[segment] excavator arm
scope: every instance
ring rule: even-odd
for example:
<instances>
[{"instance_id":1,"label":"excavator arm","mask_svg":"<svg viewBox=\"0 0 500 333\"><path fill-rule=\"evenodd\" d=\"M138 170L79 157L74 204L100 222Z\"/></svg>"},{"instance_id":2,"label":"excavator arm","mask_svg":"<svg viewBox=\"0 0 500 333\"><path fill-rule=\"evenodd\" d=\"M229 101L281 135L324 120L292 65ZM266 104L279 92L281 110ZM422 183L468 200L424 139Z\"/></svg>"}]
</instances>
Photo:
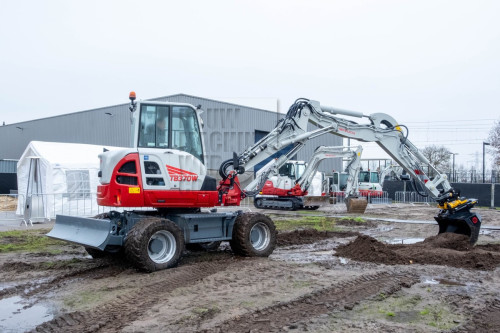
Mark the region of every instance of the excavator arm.
<instances>
[{"instance_id":1,"label":"excavator arm","mask_svg":"<svg viewBox=\"0 0 500 333\"><path fill-rule=\"evenodd\" d=\"M333 147L319 146L315 151L301 177L297 180L296 184L301 188L303 192L307 191L321 162L325 159L332 158L340 158L344 157L349 159L349 163L346 169L348 173L347 186L345 192L347 197L353 197L357 195L358 189L358 180L357 182L360 166L360 162L362 151L362 146L357 146L355 150L351 150L350 147Z\"/></svg>"},{"instance_id":2,"label":"excavator arm","mask_svg":"<svg viewBox=\"0 0 500 333\"><path fill-rule=\"evenodd\" d=\"M460 192L452 187L446 176L438 171L408 138L408 127L399 124L392 116L382 113L375 113L368 115L359 112L346 110L325 106L316 101L300 98L289 109L286 115L269 134L240 154L222 164L219 171L223 179L228 179L231 165L235 173L242 173L289 145L302 146L309 140L318 136L328 133L365 142L375 142L404 169L421 188L436 201L441 210L435 218L439 222L440 232L455 232L469 235L472 243L476 242L482 218L477 214L469 211L478 201L460 197ZM341 117L343 116L365 119L368 123L360 123ZM433 170L436 175L432 180L427 175L425 171ZM309 132L307 128L310 122L318 128Z\"/></svg>"}]
</instances>

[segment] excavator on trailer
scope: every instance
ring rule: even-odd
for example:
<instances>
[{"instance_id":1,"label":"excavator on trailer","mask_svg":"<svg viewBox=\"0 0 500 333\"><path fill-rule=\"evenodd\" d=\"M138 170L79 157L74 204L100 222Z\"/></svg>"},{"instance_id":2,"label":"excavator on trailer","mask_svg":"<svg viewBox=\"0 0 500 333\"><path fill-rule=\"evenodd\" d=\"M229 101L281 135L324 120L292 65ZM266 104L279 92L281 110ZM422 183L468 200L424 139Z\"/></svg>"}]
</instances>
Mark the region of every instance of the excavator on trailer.
<instances>
[{"instance_id":1,"label":"excavator on trailer","mask_svg":"<svg viewBox=\"0 0 500 333\"><path fill-rule=\"evenodd\" d=\"M318 204L321 205L329 201L329 196L323 196L319 198L307 196L312 181L321 162L325 159L346 157L351 160L346 170L348 174L346 194L348 205L348 211L353 210L364 213L367 203L366 198L358 198L358 177L362 147L358 146L355 150L351 150L350 147L331 147L321 146L316 149L299 178L295 180L290 178L290 175L282 175L279 172L283 165L275 165L270 174L269 173L261 190L254 198L254 203L255 207L262 209L266 208L295 210L307 207L319 208Z\"/></svg>"},{"instance_id":2,"label":"excavator on trailer","mask_svg":"<svg viewBox=\"0 0 500 333\"><path fill-rule=\"evenodd\" d=\"M480 216L469 211L478 201L460 197L459 192L452 188L444 175L439 174L430 181L423 171L427 167L434 169L425 158L409 141L394 119L387 115L378 113L367 116L358 113L322 106L317 102L301 99L292 105L287 114L268 135L238 155L234 153L233 158L222 163L219 169L222 179L218 185L215 178L208 175L206 166L200 114L201 110L189 104L149 101L136 101L136 93L130 93L130 104L132 131L132 147L100 153L100 184L97 190L97 203L101 206L113 207L117 209L92 218L57 215L55 225L47 236L83 245L93 257L122 252L139 269L150 272L176 266L186 244L207 244L220 241L229 241L233 252L245 256L269 256L276 246L276 230L273 221L263 214L240 211L216 212L215 206L239 206L241 199L256 192L242 190L237 176L292 143L295 150L301 148L310 137L331 133L360 140L377 142L413 177L436 199L441 209L436 218L440 227L438 232L455 232L469 235L472 243L476 242L481 222ZM372 124L362 125L340 118L338 114L367 117ZM307 132L308 122L318 125L318 129ZM142 207L150 210L136 210Z\"/></svg>"}]
</instances>

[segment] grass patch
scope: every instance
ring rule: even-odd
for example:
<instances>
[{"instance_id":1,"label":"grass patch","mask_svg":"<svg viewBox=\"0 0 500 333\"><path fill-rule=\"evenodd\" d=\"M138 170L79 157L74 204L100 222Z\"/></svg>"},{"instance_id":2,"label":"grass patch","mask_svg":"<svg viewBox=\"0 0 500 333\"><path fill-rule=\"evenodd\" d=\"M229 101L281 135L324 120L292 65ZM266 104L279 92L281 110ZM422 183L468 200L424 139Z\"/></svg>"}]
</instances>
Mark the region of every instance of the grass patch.
<instances>
[{"instance_id":1,"label":"grass patch","mask_svg":"<svg viewBox=\"0 0 500 333\"><path fill-rule=\"evenodd\" d=\"M216 315L221 312L221 309L217 306L211 306L213 307L205 308L199 307L192 310L193 313L200 317L204 319L208 319L212 318Z\"/></svg>"},{"instance_id":2,"label":"grass patch","mask_svg":"<svg viewBox=\"0 0 500 333\"><path fill-rule=\"evenodd\" d=\"M63 245L68 243L62 241L53 239L44 235L50 230L43 230L39 229L37 230L19 230L0 232L0 253L20 251L33 252L43 252L58 251L60 250L49 249L54 246Z\"/></svg>"},{"instance_id":3,"label":"grass patch","mask_svg":"<svg viewBox=\"0 0 500 333\"><path fill-rule=\"evenodd\" d=\"M100 291L82 291L82 292L76 295L71 296L63 300L64 305L71 308L82 308L90 304L95 304L99 302L101 300L102 296L102 292Z\"/></svg>"},{"instance_id":4,"label":"grass patch","mask_svg":"<svg viewBox=\"0 0 500 333\"><path fill-rule=\"evenodd\" d=\"M454 313L444 304L425 304L420 295L399 295L387 296L380 292L375 299L360 310L359 313L368 317L381 320L418 325L425 325L436 328L440 330L450 330L457 326L457 323L462 317Z\"/></svg>"},{"instance_id":5,"label":"grass patch","mask_svg":"<svg viewBox=\"0 0 500 333\"><path fill-rule=\"evenodd\" d=\"M78 258L73 258L69 260L59 261L49 261L40 263L41 266L45 269L57 269L68 268L76 266L78 266L78 264L82 262L82 260Z\"/></svg>"},{"instance_id":6,"label":"grass patch","mask_svg":"<svg viewBox=\"0 0 500 333\"><path fill-rule=\"evenodd\" d=\"M367 221L364 218L360 217L343 217L339 219L341 220L345 220L354 221L360 223L364 223Z\"/></svg>"},{"instance_id":7,"label":"grass patch","mask_svg":"<svg viewBox=\"0 0 500 333\"><path fill-rule=\"evenodd\" d=\"M309 281L299 280L297 280L292 283L293 288L305 288L311 286L312 283Z\"/></svg>"},{"instance_id":8,"label":"grass patch","mask_svg":"<svg viewBox=\"0 0 500 333\"><path fill-rule=\"evenodd\" d=\"M311 228L315 229L319 231L342 231L343 229L336 227L334 219L330 217L312 216L303 216L295 218L285 218L283 217L274 219L274 222L278 231L289 231L302 228L304 229Z\"/></svg>"}]
</instances>

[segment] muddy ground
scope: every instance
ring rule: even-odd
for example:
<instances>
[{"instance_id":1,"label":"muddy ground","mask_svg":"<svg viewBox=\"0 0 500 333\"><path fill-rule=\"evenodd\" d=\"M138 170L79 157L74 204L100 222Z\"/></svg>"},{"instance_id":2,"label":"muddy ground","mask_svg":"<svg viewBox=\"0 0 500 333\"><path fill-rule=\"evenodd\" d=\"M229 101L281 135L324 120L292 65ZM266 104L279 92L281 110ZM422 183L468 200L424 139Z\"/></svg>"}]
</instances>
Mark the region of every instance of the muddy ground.
<instances>
[{"instance_id":1,"label":"muddy ground","mask_svg":"<svg viewBox=\"0 0 500 333\"><path fill-rule=\"evenodd\" d=\"M437 209L426 206L393 205L375 205L368 208L363 220L336 209L325 208L315 211L282 212L268 211L280 230L278 246L270 258L242 258L233 255L228 244L223 243L216 252L186 252L177 268L149 274L138 272L119 257L95 260L90 258L81 247L60 243L44 243L37 249L20 246L12 250L4 250L5 243L23 243L22 239L13 234L0 239L0 272L0 331L77 332L344 332L500 332L500 231L484 228L475 247L471 248L463 238L448 234L435 237L438 228L436 224L388 222L382 219L431 221ZM500 227L500 211L477 209L483 217L483 225ZM43 232L30 230L34 237Z\"/></svg>"}]
</instances>

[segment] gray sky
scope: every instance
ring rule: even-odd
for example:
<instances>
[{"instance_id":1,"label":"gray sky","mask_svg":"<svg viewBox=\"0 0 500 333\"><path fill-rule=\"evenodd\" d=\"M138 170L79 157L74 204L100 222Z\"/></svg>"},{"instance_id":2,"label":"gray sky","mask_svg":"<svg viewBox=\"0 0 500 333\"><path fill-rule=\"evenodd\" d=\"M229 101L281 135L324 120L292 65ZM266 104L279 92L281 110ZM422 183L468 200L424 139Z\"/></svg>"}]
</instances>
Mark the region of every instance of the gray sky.
<instances>
[{"instance_id":1,"label":"gray sky","mask_svg":"<svg viewBox=\"0 0 500 333\"><path fill-rule=\"evenodd\" d=\"M126 102L129 90L135 90L141 99L183 93L206 97L225 96L229 98L278 98L283 112L298 96L318 100L324 104L367 113L386 112L410 128L410 139L421 148L432 143L443 144L458 154L457 162L469 167L481 161L482 141L486 139L494 120L500 119L500 1L330 1L27 1L2 1L0 20L1 59L0 64L0 122L12 123ZM367 148L364 153L370 157L383 155Z\"/></svg>"}]
</instances>

